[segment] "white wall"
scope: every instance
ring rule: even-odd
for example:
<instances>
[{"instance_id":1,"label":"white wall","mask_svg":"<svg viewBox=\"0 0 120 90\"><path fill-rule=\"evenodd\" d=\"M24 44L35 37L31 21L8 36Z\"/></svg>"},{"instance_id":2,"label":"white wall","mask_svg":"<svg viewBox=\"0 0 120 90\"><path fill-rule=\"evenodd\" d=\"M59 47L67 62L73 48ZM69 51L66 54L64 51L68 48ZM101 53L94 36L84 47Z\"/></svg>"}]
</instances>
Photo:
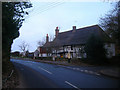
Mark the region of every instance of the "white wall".
<instances>
[{"instance_id":1,"label":"white wall","mask_svg":"<svg viewBox=\"0 0 120 90\"><path fill-rule=\"evenodd\" d=\"M107 57L110 58L113 56L115 56L115 44L113 43L105 43L105 49L107 49Z\"/></svg>"},{"instance_id":2,"label":"white wall","mask_svg":"<svg viewBox=\"0 0 120 90\"><path fill-rule=\"evenodd\" d=\"M41 55L43 56L41 57L47 57L47 54L45 53Z\"/></svg>"},{"instance_id":3,"label":"white wall","mask_svg":"<svg viewBox=\"0 0 120 90\"><path fill-rule=\"evenodd\" d=\"M64 50L65 52L69 51L73 52L72 55L73 53L73 57L78 58L86 58L87 57L86 53L82 53L84 54L80 53L80 51L79 50L85 47L83 46L77 46L73 47L73 50L71 50L71 46L66 46L65 48L64 46ZM113 56L115 56L115 44L113 43L105 43L105 49L107 49L107 53L108 53L107 57L110 58ZM59 52L63 52L62 48L63 49L63 47L59 47L61 48L58 48L57 53ZM43 57L47 57L47 54L43 54ZM53 50L55 51L51 51L55 53L57 51ZM65 57L67 57L67 53L66 52ZM57 56L60 56L58 53ZM50 54L50 56L51 56L51 55Z\"/></svg>"},{"instance_id":4,"label":"white wall","mask_svg":"<svg viewBox=\"0 0 120 90\"><path fill-rule=\"evenodd\" d=\"M51 56L52 54L49 53L48 56L47 55L47 53L42 53L44 54L39 54L39 57L47 57Z\"/></svg>"}]
</instances>

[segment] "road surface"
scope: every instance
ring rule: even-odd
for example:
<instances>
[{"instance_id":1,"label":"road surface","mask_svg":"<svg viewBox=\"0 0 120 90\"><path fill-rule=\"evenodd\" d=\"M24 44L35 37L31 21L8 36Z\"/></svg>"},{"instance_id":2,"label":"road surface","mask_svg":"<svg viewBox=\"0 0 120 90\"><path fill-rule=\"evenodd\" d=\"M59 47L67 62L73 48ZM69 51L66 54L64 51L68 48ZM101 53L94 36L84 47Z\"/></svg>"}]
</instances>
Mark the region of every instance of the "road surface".
<instances>
[{"instance_id":1,"label":"road surface","mask_svg":"<svg viewBox=\"0 0 120 90\"><path fill-rule=\"evenodd\" d=\"M89 71L89 67L88 70L81 68L69 66L56 65L43 63L30 61L21 60L11 59L11 60L15 66L19 74L21 85L22 88L75 88L79 90L82 90L82 88L118 88L119 86L119 80L116 79L103 76L96 72Z\"/></svg>"}]
</instances>

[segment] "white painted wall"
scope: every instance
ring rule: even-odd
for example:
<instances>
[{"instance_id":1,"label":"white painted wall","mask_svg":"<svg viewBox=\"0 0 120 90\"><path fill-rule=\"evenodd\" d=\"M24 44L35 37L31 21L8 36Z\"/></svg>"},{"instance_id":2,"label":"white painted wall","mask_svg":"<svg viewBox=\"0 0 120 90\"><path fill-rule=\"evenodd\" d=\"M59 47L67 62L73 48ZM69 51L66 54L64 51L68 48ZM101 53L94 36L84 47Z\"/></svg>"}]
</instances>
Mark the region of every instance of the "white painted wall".
<instances>
[{"instance_id":1,"label":"white painted wall","mask_svg":"<svg viewBox=\"0 0 120 90\"><path fill-rule=\"evenodd\" d=\"M42 54L42 57L47 57L47 54L43 53L45 54Z\"/></svg>"},{"instance_id":2,"label":"white painted wall","mask_svg":"<svg viewBox=\"0 0 120 90\"><path fill-rule=\"evenodd\" d=\"M115 44L113 43L105 43L105 48L107 51L107 57L110 58L113 56L115 56Z\"/></svg>"},{"instance_id":3,"label":"white painted wall","mask_svg":"<svg viewBox=\"0 0 120 90\"><path fill-rule=\"evenodd\" d=\"M73 47L73 50L71 50L71 46L65 46L63 51L63 47L58 48L57 51L53 50L52 52L54 53L57 52L57 53L65 51L65 52L70 51L74 53L72 53L74 58L83 58L81 57L86 58L87 57L86 53L83 53L83 55L81 54L79 50L80 50L81 47L81 49L85 47L83 46L79 46ZM107 53L108 53L107 57L110 58L113 56L115 56L115 44L113 43L105 43L105 49L107 49ZM47 57L47 56L46 52L44 55L43 53L43 57ZM67 57L67 53L66 52L65 57ZM61 55L57 54L58 57ZM51 54L48 56L52 56L52 54ZM41 56L41 55L40 54L40 56Z\"/></svg>"},{"instance_id":4,"label":"white painted wall","mask_svg":"<svg viewBox=\"0 0 120 90\"><path fill-rule=\"evenodd\" d=\"M39 57L45 57L49 57L53 55L51 53L49 53L48 56L47 55L47 53L42 53L44 54L39 54Z\"/></svg>"}]
</instances>

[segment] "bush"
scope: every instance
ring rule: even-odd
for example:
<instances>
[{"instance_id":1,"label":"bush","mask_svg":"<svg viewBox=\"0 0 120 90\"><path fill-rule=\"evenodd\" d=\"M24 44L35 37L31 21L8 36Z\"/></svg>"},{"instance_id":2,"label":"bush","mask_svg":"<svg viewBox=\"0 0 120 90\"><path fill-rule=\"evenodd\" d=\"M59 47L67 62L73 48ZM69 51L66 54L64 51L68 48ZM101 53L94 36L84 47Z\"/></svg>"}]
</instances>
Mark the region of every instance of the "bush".
<instances>
[{"instance_id":1,"label":"bush","mask_svg":"<svg viewBox=\"0 0 120 90\"><path fill-rule=\"evenodd\" d=\"M87 55L88 60L90 60L90 62L95 63L104 63L106 60L106 51L104 47L104 44L101 39L93 34L92 34L90 38L88 40L85 47L85 51Z\"/></svg>"},{"instance_id":2,"label":"bush","mask_svg":"<svg viewBox=\"0 0 120 90\"><path fill-rule=\"evenodd\" d=\"M110 64L111 65L120 67L120 56L115 56L109 59L108 60Z\"/></svg>"}]
</instances>

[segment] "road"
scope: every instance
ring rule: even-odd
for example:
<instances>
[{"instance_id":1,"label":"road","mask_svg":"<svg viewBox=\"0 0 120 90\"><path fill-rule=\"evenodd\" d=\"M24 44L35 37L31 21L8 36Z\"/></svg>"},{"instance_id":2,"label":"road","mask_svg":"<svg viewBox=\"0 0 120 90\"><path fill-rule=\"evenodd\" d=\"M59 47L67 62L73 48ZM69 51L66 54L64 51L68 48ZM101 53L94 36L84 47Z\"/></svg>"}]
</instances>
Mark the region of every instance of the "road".
<instances>
[{"instance_id":1,"label":"road","mask_svg":"<svg viewBox=\"0 0 120 90\"><path fill-rule=\"evenodd\" d=\"M21 87L26 88L75 88L81 90L83 89L81 88L118 88L119 84L119 80L113 78L105 77L101 75L96 72L88 71L89 70L84 70L84 68L81 69L81 68L69 66L56 65L43 63L30 61L21 60L11 59L11 60L16 68L19 74L21 85Z\"/></svg>"}]
</instances>

